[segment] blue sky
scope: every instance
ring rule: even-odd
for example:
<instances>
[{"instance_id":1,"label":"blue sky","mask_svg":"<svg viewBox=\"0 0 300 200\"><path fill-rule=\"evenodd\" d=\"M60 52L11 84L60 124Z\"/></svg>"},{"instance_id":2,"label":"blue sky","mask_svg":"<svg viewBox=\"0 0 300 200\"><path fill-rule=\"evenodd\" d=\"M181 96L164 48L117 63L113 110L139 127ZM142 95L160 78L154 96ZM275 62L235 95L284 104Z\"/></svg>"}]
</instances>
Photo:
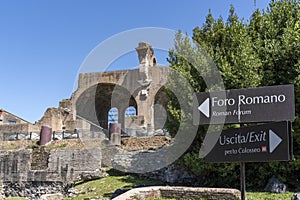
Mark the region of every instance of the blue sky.
<instances>
[{"instance_id":1,"label":"blue sky","mask_svg":"<svg viewBox=\"0 0 300 200\"><path fill-rule=\"evenodd\" d=\"M161 27L186 32L190 35L194 27L202 25L210 8L214 18L221 16L226 19L228 15L228 11L231 3L235 8L238 16L247 20L256 8L266 9L269 1L265 0L257 0L255 8L253 0L190 0L184 1L158 0L144 1L130 0L126 1L118 0L103 1L97 0L82 1L76 0L39 0L32 1L0 0L0 70L1 80L0 107L25 119L32 122L40 119L47 107L57 107L60 100L70 97L73 91L73 87L80 66L86 57L99 43L116 34L130 29L146 27ZM139 62L136 56L135 60L125 63L119 68L125 68L132 63ZM157 60L164 65L166 60ZM122 62L117 62L117 65L122 65Z\"/></svg>"}]
</instances>

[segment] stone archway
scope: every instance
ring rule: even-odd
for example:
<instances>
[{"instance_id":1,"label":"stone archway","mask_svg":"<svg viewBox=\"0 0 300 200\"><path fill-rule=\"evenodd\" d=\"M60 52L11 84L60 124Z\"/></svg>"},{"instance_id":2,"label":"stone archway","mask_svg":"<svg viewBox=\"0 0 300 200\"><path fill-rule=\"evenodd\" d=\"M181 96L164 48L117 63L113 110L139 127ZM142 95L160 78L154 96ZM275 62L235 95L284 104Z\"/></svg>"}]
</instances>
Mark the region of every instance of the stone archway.
<instances>
[{"instance_id":1,"label":"stone archway","mask_svg":"<svg viewBox=\"0 0 300 200\"><path fill-rule=\"evenodd\" d=\"M124 127L124 114L127 107L132 106L136 107L137 109L137 104L135 100L127 89L121 86L115 84L107 83L98 83L95 98L95 107L97 119L101 127L105 128L106 130L108 127L108 113L111 108L114 107L118 109L118 113L119 119L118 117L118 122L122 124L122 127Z\"/></svg>"},{"instance_id":2,"label":"stone archway","mask_svg":"<svg viewBox=\"0 0 300 200\"><path fill-rule=\"evenodd\" d=\"M105 129L109 128L108 127L108 113L110 109L114 107L118 109L119 117L118 122L122 124L122 128L124 125L124 114L127 107L132 106L137 108L137 102L127 89L121 86L115 84L109 83L100 83L95 85L94 85L82 92L75 103L76 107L76 113L79 117L84 119ZM91 126L91 130L99 128Z\"/></svg>"},{"instance_id":3,"label":"stone archway","mask_svg":"<svg viewBox=\"0 0 300 200\"><path fill-rule=\"evenodd\" d=\"M155 95L154 100L154 128L156 129L160 129L164 128L166 120L167 120L167 110L168 98L166 89L163 85L157 92Z\"/></svg>"},{"instance_id":4,"label":"stone archway","mask_svg":"<svg viewBox=\"0 0 300 200\"><path fill-rule=\"evenodd\" d=\"M118 109L119 121L117 122L122 123L122 128L124 128L124 115L125 111L128 106L135 106L137 113L137 117L141 118L141 126L145 127L151 131L156 127L162 128L161 125L157 125L159 120L164 121L158 118L154 123L155 118L154 115L163 116L156 111L165 111L167 101L162 102L165 96L166 98L163 86L167 81L167 76L169 72L169 67L157 66L156 59L154 55L154 51L149 43L141 42L136 49L138 54L140 65L138 69L107 72L101 72L83 73L79 75L78 88L73 94L71 99L72 103L73 123L80 124L78 127L88 127L89 125L85 123L76 121L76 116L79 115L93 123L106 129L107 128L108 112L110 108L115 107ZM155 103L159 106L154 106ZM88 130L91 128L85 128Z\"/></svg>"}]
</instances>

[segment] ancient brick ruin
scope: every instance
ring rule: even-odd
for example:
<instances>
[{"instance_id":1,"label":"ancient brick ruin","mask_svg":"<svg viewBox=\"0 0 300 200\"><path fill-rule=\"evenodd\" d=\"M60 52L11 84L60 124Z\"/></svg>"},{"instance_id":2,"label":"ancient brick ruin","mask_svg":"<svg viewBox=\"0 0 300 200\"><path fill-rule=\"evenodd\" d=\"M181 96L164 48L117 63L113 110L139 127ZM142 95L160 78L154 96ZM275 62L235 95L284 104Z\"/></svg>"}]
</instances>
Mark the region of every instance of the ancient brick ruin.
<instances>
[{"instance_id":1,"label":"ancient brick ruin","mask_svg":"<svg viewBox=\"0 0 300 200\"><path fill-rule=\"evenodd\" d=\"M103 132L103 128L108 130L108 122L109 112L111 108L117 109L118 115L118 121L121 125L123 132L128 132L129 135L136 136L140 134L145 136L148 133L162 128L166 119L166 115L164 109L167 103L167 98L164 86L167 81L167 75L169 72L169 67L165 66L157 66L156 60L152 46L145 42L140 42L136 50L138 55L139 65L138 69L105 72L83 73L79 74L78 87L69 99L63 99L57 108L48 108L45 112L43 117L34 124L18 118L9 121L3 122L6 116L13 118L14 115L2 110L0 114L0 136L4 137L3 135L9 133L26 133L33 132L38 134L42 125L49 125L57 133L64 131L72 133L75 129L81 130L82 134L92 131L95 132ZM125 112L128 107L133 107L136 111L136 116L125 116Z\"/></svg>"},{"instance_id":2,"label":"ancient brick ruin","mask_svg":"<svg viewBox=\"0 0 300 200\"><path fill-rule=\"evenodd\" d=\"M114 163L121 164L116 159L125 155L134 157L137 152L128 154L108 141L109 111L113 108L118 110L118 122L122 129L122 133L132 137L153 135L154 130L162 129L167 116L162 112L167 104L167 98L164 86L167 81L168 67L157 66L153 48L147 42L140 42L136 50L138 55L139 65L137 69L108 72L80 73L78 81L78 88L69 99L63 99L57 108L49 108L45 111L44 116L33 124L2 109L0 111L0 139L8 141L4 144L12 144L7 140L14 140L24 141L21 150L0 150L0 174L5 194L15 196L24 196L37 198L44 193L63 192L64 188L68 183L93 177L99 177L103 175L101 167L110 166ZM63 146L52 148L45 146L28 145L27 140L39 140L41 127L45 125L51 126L53 133L52 140L58 139L55 134L70 134L70 139L74 130L78 131L80 137L76 140L81 142L83 146L68 149ZM132 116L125 116L127 107L133 107L137 113ZM163 144L164 146L171 142L168 138ZM48 191L41 191L41 187L51 189ZM34 196L37 190L42 192ZM126 161L124 168L128 168Z\"/></svg>"}]
</instances>

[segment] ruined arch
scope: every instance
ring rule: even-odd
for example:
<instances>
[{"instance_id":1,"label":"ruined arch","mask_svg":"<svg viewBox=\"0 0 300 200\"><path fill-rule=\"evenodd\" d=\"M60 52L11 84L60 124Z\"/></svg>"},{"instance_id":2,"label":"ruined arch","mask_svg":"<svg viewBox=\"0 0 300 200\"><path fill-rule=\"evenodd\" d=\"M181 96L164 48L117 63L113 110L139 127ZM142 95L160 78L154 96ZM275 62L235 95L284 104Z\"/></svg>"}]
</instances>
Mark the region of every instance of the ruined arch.
<instances>
[{"instance_id":1,"label":"ruined arch","mask_svg":"<svg viewBox=\"0 0 300 200\"><path fill-rule=\"evenodd\" d=\"M124 124L124 117L125 109L130 106L137 108L137 104L134 98L127 89L123 87L116 84L110 83L99 83L88 88L81 93L77 99L76 104L76 113L81 117L105 129L109 128L108 127L108 113L111 108L115 107L118 109L119 123Z\"/></svg>"},{"instance_id":2,"label":"ruined arch","mask_svg":"<svg viewBox=\"0 0 300 200\"><path fill-rule=\"evenodd\" d=\"M164 128L166 120L167 120L167 112L168 98L166 89L163 85L156 93L154 97L154 128L156 129L160 129Z\"/></svg>"},{"instance_id":3,"label":"ruined arch","mask_svg":"<svg viewBox=\"0 0 300 200\"><path fill-rule=\"evenodd\" d=\"M108 120L108 112L110 108L115 107L118 109L118 114L119 118L118 120L122 125L123 128L124 124L124 117L125 109L129 106L133 106L137 109L137 104L135 100L128 90L125 88L119 85L108 83L110 84L104 83L98 83L95 98L95 108L98 121L100 124L100 126L107 129Z\"/></svg>"}]
</instances>

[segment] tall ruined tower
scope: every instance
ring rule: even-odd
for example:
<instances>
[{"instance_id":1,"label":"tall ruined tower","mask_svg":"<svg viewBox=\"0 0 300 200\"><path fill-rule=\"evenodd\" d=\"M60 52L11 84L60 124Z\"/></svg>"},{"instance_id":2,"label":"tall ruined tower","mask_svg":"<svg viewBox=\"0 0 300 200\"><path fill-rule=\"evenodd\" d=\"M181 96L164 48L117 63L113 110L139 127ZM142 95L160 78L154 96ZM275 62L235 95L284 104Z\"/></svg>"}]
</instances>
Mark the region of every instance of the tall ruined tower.
<instances>
[{"instance_id":1,"label":"tall ruined tower","mask_svg":"<svg viewBox=\"0 0 300 200\"><path fill-rule=\"evenodd\" d=\"M156 66L156 59L154 55L154 51L152 47L149 43L145 42L139 42L138 47L136 47L136 50L138 54L139 61L139 65L140 79L141 77L140 83L143 84L150 84L152 80L152 76L150 72L150 68L154 66Z\"/></svg>"}]
</instances>

